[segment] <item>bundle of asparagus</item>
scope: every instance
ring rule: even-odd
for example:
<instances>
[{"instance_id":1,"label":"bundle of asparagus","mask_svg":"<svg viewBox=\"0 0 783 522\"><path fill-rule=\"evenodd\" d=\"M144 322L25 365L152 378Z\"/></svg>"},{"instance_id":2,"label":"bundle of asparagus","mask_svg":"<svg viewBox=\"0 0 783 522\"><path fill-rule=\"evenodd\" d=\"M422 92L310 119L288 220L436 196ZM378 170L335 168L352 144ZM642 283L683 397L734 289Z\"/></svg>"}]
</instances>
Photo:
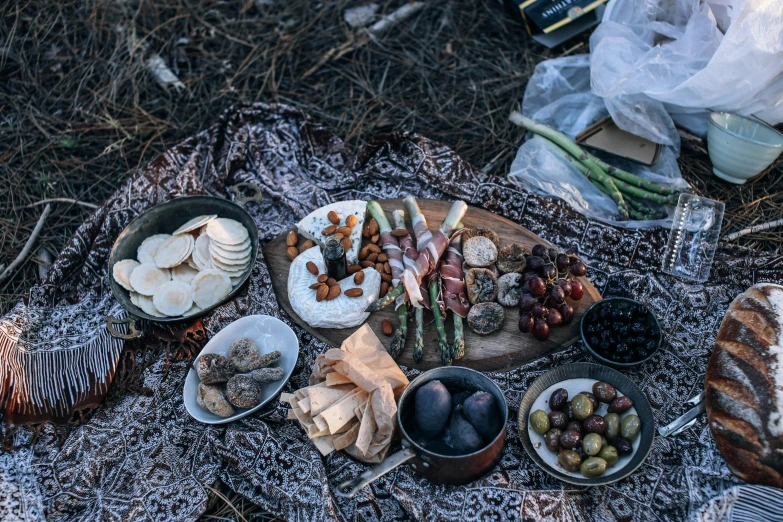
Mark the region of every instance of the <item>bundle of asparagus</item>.
<instances>
[{"instance_id":1,"label":"bundle of asparagus","mask_svg":"<svg viewBox=\"0 0 783 522\"><path fill-rule=\"evenodd\" d=\"M554 151L570 162L600 190L612 198L617 207L620 220L646 220L664 218L666 213L660 209L661 204L676 206L680 191L655 183L608 164L583 149L564 134L527 117L514 110L509 117L510 122L525 128L550 142Z\"/></svg>"}]
</instances>

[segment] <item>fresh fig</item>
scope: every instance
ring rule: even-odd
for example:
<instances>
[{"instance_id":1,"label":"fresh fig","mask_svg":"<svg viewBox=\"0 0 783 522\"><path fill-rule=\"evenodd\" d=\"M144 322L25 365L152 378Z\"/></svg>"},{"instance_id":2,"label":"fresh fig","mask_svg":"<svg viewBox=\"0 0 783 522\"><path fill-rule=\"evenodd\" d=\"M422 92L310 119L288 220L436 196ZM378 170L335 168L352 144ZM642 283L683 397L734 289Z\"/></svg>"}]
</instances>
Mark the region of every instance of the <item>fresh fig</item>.
<instances>
[{"instance_id":1,"label":"fresh fig","mask_svg":"<svg viewBox=\"0 0 783 522\"><path fill-rule=\"evenodd\" d=\"M496 437L500 430L500 425L501 421L495 397L490 393L483 391L477 391L465 400L463 407L464 418L472 425L485 440L489 442Z\"/></svg>"},{"instance_id":2,"label":"fresh fig","mask_svg":"<svg viewBox=\"0 0 783 522\"><path fill-rule=\"evenodd\" d=\"M451 416L448 429L447 439L454 450L461 454L467 454L472 453L483 447L484 443L481 436L470 422L467 421L463 415L462 406L458 406Z\"/></svg>"},{"instance_id":3,"label":"fresh fig","mask_svg":"<svg viewBox=\"0 0 783 522\"><path fill-rule=\"evenodd\" d=\"M433 438L437 436L445 427L452 409L452 398L446 387L439 380L433 380L420 387L416 392L415 401L415 421L419 430L424 437Z\"/></svg>"}]
</instances>

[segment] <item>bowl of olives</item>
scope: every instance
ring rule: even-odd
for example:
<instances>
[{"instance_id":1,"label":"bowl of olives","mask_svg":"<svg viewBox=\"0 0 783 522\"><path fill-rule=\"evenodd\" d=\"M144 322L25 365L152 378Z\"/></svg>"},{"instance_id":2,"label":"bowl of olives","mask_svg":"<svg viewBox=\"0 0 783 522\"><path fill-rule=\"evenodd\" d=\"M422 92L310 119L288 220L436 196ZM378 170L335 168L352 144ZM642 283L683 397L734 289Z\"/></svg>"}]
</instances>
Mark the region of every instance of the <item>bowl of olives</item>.
<instances>
[{"instance_id":1,"label":"bowl of olives","mask_svg":"<svg viewBox=\"0 0 783 522\"><path fill-rule=\"evenodd\" d=\"M522 399L518 421L522 442L528 454L542 468L560 480L578 485L599 485L611 483L626 477L638 468L651 451L655 427L653 412L643 392L626 376L606 366L587 363L576 363L557 368L538 378L530 387Z\"/></svg>"},{"instance_id":2,"label":"bowl of olives","mask_svg":"<svg viewBox=\"0 0 783 522\"><path fill-rule=\"evenodd\" d=\"M580 325L581 336L587 351L600 362L618 369L623 369L638 366L651 359L660 347L662 336L660 326L656 318L645 305L631 299L623 298L607 298L593 304L583 315Z\"/></svg>"}]
</instances>

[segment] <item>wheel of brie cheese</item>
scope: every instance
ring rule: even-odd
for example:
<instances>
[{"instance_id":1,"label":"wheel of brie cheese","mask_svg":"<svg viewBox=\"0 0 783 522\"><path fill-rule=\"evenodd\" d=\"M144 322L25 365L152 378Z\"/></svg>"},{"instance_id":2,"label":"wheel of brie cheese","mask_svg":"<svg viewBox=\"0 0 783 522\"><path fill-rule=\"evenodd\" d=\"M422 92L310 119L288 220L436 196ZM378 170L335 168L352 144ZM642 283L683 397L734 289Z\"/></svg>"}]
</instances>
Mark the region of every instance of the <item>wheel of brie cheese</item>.
<instances>
[{"instance_id":1,"label":"wheel of brie cheese","mask_svg":"<svg viewBox=\"0 0 783 522\"><path fill-rule=\"evenodd\" d=\"M297 223L297 229L302 236L322 245L327 236L323 235L323 230L333 224L328 218L328 214L333 211L338 215L342 224L350 214L355 216L357 220L350 235L351 247L346 250L346 257L349 264L356 264L362 240L362 231L367 205L367 201L355 200L350 200L330 204L317 209Z\"/></svg>"},{"instance_id":2,"label":"wheel of brie cheese","mask_svg":"<svg viewBox=\"0 0 783 522\"><path fill-rule=\"evenodd\" d=\"M288 297L294 311L312 327L335 328L346 328L361 325L371 314L364 312L368 305L378 299L381 281L381 275L373 268L364 268L365 277L361 285L355 284L353 275L338 282L341 292L339 296L331 300L316 301L316 292L309 287L317 282L317 275L312 274L307 268L308 261L314 263L318 269L319 274L326 274L326 268L320 247L316 246L303 252L295 258L291 264L287 284ZM353 288L362 288L362 294L358 297L345 296L346 291ZM356 227L359 231L362 227Z\"/></svg>"}]
</instances>

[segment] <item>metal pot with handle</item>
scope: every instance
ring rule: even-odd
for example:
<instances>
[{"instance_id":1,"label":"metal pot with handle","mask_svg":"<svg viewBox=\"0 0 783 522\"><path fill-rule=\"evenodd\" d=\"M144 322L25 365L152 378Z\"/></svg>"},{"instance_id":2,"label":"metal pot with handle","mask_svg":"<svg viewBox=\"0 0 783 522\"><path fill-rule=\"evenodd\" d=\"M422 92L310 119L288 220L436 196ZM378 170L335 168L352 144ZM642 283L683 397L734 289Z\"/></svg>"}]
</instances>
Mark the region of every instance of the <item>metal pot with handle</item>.
<instances>
[{"instance_id":1,"label":"metal pot with handle","mask_svg":"<svg viewBox=\"0 0 783 522\"><path fill-rule=\"evenodd\" d=\"M507 404L503 393L494 381L477 371L462 367L450 366L436 368L422 374L412 381L399 398L397 414L397 424L402 437L402 450L388 457L381 463L352 479L342 483L337 487L336 492L339 496L351 498L362 488L404 463L410 463L414 471L433 482L443 484L463 484L474 481L487 473L500 459L505 438L508 418ZM438 380L451 390L486 391L495 397L502 420L502 429L492 441L477 451L469 454L456 456L440 454L430 450L413 439L405 426L411 424L416 390L432 380Z\"/></svg>"}]
</instances>

